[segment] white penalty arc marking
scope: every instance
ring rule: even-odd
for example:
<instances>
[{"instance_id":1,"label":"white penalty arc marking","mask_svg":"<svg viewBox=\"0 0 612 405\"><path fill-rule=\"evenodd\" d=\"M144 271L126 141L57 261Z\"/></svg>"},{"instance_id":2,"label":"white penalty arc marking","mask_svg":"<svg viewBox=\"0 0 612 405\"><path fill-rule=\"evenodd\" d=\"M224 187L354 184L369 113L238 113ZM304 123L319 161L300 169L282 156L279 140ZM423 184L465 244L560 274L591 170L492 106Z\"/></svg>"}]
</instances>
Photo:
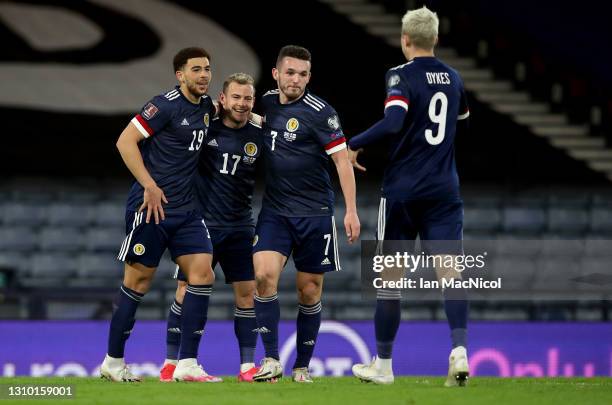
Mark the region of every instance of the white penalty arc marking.
<instances>
[{"instance_id":1,"label":"white penalty arc marking","mask_svg":"<svg viewBox=\"0 0 612 405\"><path fill-rule=\"evenodd\" d=\"M371 354L369 349L360 335L351 328L343 323L332 321L323 321L320 327L319 334L324 333L334 334L340 336L349 342L357 353L362 363L367 364L371 361ZM281 348L279 356L281 364L285 367L286 364L289 357L296 347L296 338L297 332L293 332L287 339Z\"/></svg>"},{"instance_id":2,"label":"white penalty arc marking","mask_svg":"<svg viewBox=\"0 0 612 405\"><path fill-rule=\"evenodd\" d=\"M178 50L187 46L200 46L210 52L213 77L208 93L215 96L220 91L222 82L229 74L242 71L251 74L256 80L260 73L259 60L254 50L240 38L205 16L190 11L178 5L158 0L90 0L95 4L137 19L149 26L161 38L161 46L158 52L146 58L120 63L102 63L82 66L66 63L0 63L0 105L63 112L105 114L121 114L134 113L148 100L175 85L177 81L172 73L172 58ZM31 6L31 13L41 11L35 6ZM78 15L83 19L88 21L84 16Z\"/></svg>"}]
</instances>

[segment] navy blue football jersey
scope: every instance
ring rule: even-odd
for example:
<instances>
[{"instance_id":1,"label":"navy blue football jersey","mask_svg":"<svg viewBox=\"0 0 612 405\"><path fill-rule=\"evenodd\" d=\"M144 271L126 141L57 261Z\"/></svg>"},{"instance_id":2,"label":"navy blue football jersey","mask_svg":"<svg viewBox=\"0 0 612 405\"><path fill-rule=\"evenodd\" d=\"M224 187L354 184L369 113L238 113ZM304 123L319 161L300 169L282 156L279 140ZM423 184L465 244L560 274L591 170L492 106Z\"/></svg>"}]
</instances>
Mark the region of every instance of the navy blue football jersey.
<instances>
[{"instance_id":1,"label":"navy blue football jersey","mask_svg":"<svg viewBox=\"0 0 612 405\"><path fill-rule=\"evenodd\" d=\"M139 145L145 166L156 183L163 191L168 201L164 206L165 211L187 211L195 209L192 188L193 177L197 171L199 155L208 131L209 121L214 114L214 106L209 96L202 96L199 104L194 104L185 97L177 85L176 89L152 98L131 121L146 138ZM137 210L143 202L143 188L136 180L128 195L127 206L128 210Z\"/></svg>"},{"instance_id":2,"label":"navy blue football jersey","mask_svg":"<svg viewBox=\"0 0 612 405\"><path fill-rule=\"evenodd\" d=\"M329 155L346 148L346 142L337 113L330 105L307 90L301 98L289 104L281 104L279 100L279 90L273 90L263 95L261 103L265 117L264 132L264 140L266 183L263 206L283 216L300 217L333 215L334 195L328 171Z\"/></svg>"},{"instance_id":3,"label":"navy blue football jersey","mask_svg":"<svg viewBox=\"0 0 612 405\"><path fill-rule=\"evenodd\" d=\"M390 149L383 182L383 197L402 200L431 199L455 200L460 199L459 188L459 180L455 164L454 147L457 121L468 118L469 112L463 82L458 72L434 57L418 57L409 62L391 69L386 73L386 86L387 96L384 107L405 108L407 112L402 130L398 133L390 136Z\"/></svg>"},{"instance_id":4,"label":"navy blue football jersey","mask_svg":"<svg viewBox=\"0 0 612 405\"><path fill-rule=\"evenodd\" d=\"M199 174L196 178L195 184L197 200L202 214L208 227L226 228L248 226L254 226L252 215L252 202L255 180L255 166L261 153L263 140L261 127L249 121L243 128L234 129L227 127L223 124L222 119L217 118L212 121L207 139L200 157Z\"/></svg>"}]
</instances>

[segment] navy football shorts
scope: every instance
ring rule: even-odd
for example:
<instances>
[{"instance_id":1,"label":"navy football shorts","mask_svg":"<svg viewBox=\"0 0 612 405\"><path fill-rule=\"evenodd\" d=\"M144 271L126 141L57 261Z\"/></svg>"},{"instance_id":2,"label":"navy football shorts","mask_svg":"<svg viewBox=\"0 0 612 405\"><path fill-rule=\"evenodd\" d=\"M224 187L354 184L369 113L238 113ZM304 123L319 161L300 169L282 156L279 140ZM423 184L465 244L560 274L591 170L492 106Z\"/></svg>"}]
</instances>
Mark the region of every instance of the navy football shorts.
<instances>
[{"instance_id":1,"label":"navy football shorts","mask_svg":"<svg viewBox=\"0 0 612 405\"><path fill-rule=\"evenodd\" d=\"M377 240L415 240L418 234L426 254L462 254L463 250L462 244L463 234L463 202L459 200L446 201L440 200L425 200L403 201L381 198L379 209L377 233Z\"/></svg>"},{"instance_id":2,"label":"navy football shorts","mask_svg":"<svg viewBox=\"0 0 612 405\"><path fill-rule=\"evenodd\" d=\"M319 274L340 269L337 238L334 216L296 217L288 217L277 214L263 208L259 214L253 246L253 253L260 251L276 251L287 257L292 254L297 269L302 272Z\"/></svg>"},{"instance_id":3,"label":"navy football shorts","mask_svg":"<svg viewBox=\"0 0 612 405\"><path fill-rule=\"evenodd\" d=\"M250 226L246 227L230 229L209 228L211 238L214 252L212 266L214 269L218 262L224 274L226 284L230 284L234 282L254 280L254 273L252 257L252 245L254 237L254 227ZM175 279L182 281L187 281L184 273L176 265Z\"/></svg>"},{"instance_id":4,"label":"navy football shorts","mask_svg":"<svg viewBox=\"0 0 612 405\"><path fill-rule=\"evenodd\" d=\"M212 254L212 245L209 234L203 219L196 211L172 213L165 213L165 219L156 225L152 216L148 225L145 221L146 217L146 210L140 213L127 210L126 215L126 235L117 258L122 261L139 263L148 267L157 267L166 248L170 251L173 260L181 256L190 254L207 253Z\"/></svg>"}]
</instances>

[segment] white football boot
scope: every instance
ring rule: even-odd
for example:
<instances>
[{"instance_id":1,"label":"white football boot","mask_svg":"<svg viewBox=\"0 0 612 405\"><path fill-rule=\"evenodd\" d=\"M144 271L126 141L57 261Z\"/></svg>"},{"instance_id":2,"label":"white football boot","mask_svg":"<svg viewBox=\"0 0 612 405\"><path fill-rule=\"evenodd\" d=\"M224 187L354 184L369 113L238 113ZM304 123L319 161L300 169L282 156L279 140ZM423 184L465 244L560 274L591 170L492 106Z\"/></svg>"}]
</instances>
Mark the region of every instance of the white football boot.
<instances>
[{"instance_id":1,"label":"white football boot","mask_svg":"<svg viewBox=\"0 0 612 405\"><path fill-rule=\"evenodd\" d=\"M352 371L354 375L364 382L372 382L376 384L383 384L385 385L394 383L394 376L392 371L383 372L380 368L379 364L379 359L375 356L370 364L356 364L352 366Z\"/></svg>"},{"instance_id":2,"label":"white football boot","mask_svg":"<svg viewBox=\"0 0 612 405\"><path fill-rule=\"evenodd\" d=\"M253 380L257 382L268 381L273 381L281 377L283 372L283 368L279 360L269 357L265 357L267 358L262 359L261 364L257 373L253 376Z\"/></svg>"},{"instance_id":3,"label":"white football boot","mask_svg":"<svg viewBox=\"0 0 612 405\"><path fill-rule=\"evenodd\" d=\"M303 383L313 383L313 381L310 375L309 371L307 367L302 367L304 368L297 368L292 370L292 378L294 382Z\"/></svg>"},{"instance_id":4,"label":"white football boot","mask_svg":"<svg viewBox=\"0 0 612 405\"><path fill-rule=\"evenodd\" d=\"M100 368L100 373L101 377L110 381L119 382L141 382L141 378L133 374L125 363L124 358L113 358L107 355L106 356Z\"/></svg>"},{"instance_id":5,"label":"white football boot","mask_svg":"<svg viewBox=\"0 0 612 405\"><path fill-rule=\"evenodd\" d=\"M469 368L466 348L462 346L458 346L452 350L449 356L449 369L447 378L444 385L446 387L453 387L458 386L462 387L466 385L469 377Z\"/></svg>"},{"instance_id":6,"label":"white football boot","mask_svg":"<svg viewBox=\"0 0 612 405\"><path fill-rule=\"evenodd\" d=\"M192 382L202 382L211 383L222 382L221 378L207 374L203 369L201 365L197 364L197 360L193 357L188 359L180 359L173 374L173 378L175 381Z\"/></svg>"}]
</instances>

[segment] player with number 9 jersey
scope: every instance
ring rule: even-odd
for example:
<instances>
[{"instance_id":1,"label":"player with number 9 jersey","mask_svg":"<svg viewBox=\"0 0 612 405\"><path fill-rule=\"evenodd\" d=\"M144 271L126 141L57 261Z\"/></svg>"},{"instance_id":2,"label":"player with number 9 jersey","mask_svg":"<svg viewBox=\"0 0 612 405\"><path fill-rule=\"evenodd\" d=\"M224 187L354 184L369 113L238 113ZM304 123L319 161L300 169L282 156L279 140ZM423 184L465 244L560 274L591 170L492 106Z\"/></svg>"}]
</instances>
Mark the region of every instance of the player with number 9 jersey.
<instances>
[{"instance_id":1,"label":"player with number 9 jersey","mask_svg":"<svg viewBox=\"0 0 612 405\"><path fill-rule=\"evenodd\" d=\"M463 210L455 159L454 142L457 134L466 130L469 113L463 82L458 72L435 57L434 48L438 41L438 16L426 7L406 12L402 20L401 43L402 51L408 62L389 70L386 75L385 117L363 133L351 139L349 143L351 161L355 167L363 169L355 160L362 147L383 138L389 141L388 163L385 170L379 211L377 235L378 240L403 240L414 241L419 235L422 250L429 255L462 255ZM352 372L361 379L381 384L390 384L394 380L391 363L393 343L401 317L401 289L379 289L377 293L377 304L374 320L377 345L377 356L371 365L355 364ZM449 324L453 349L449 357L449 373L445 386L465 385L469 373L466 350L467 320L468 308L465 289L443 289L444 306ZM437 278L461 278L461 274L451 267L436 266ZM386 254L393 254L392 243L380 243L379 248ZM402 249L409 250L410 242Z\"/></svg>"},{"instance_id":2,"label":"player with number 9 jersey","mask_svg":"<svg viewBox=\"0 0 612 405\"><path fill-rule=\"evenodd\" d=\"M414 57L408 62L390 69L386 75L385 119L350 140L349 146L353 152L385 136L389 140L388 162L384 173L377 234L379 239L397 240L414 239L418 233L423 240L462 240L463 207L460 195L459 180L456 167L454 143L458 127L461 131L469 112L463 82L457 71L433 56Z\"/></svg>"}]
</instances>

